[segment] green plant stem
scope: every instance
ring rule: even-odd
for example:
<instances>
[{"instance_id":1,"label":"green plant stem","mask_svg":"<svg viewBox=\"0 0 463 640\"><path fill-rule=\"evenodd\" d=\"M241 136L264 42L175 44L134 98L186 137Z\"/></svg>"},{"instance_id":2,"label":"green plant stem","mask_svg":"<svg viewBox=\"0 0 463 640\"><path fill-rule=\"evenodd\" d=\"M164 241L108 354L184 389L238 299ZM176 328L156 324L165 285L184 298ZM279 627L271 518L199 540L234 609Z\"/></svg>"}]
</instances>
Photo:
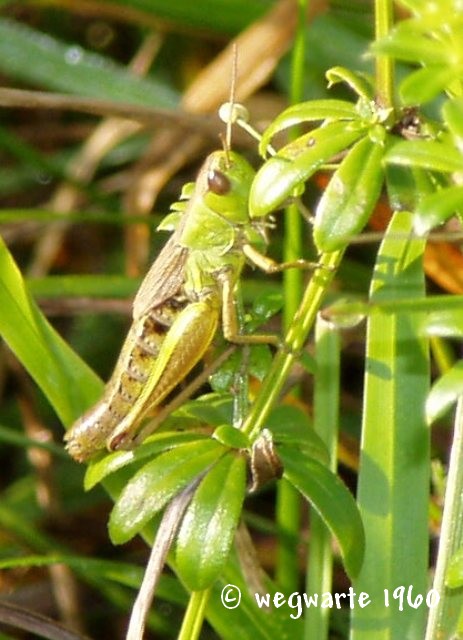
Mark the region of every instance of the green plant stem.
<instances>
[{"instance_id":1,"label":"green plant stem","mask_svg":"<svg viewBox=\"0 0 463 640\"><path fill-rule=\"evenodd\" d=\"M307 0L298 0L298 26L292 54L290 104L296 104L303 99L303 91L305 56L305 43L306 39L305 26L305 19L307 8ZM303 253L303 220L296 205L290 205L285 212L285 229L283 253L285 261L294 261L300 258ZM301 300L303 289L303 272L299 269L291 269L283 272L284 290L284 328L287 330ZM294 127L290 134L291 139L296 139L300 134L298 128Z\"/></svg>"},{"instance_id":2,"label":"green plant stem","mask_svg":"<svg viewBox=\"0 0 463 640\"><path fill-rule=\"evenodd\" d=\"M461 611L461 594L458 590L450 591L445 588L445 578L451 556L462 546L463 536L463 504L461 498L463 494L463 466L461 462L463 455L463 400L460 396L457 407L454 434L450 457L445 496L439 548L434 578L433 587L441 596L437 607L430 609L425 640L430 640L441 637L453 637L455 618L453 612Z\"/></svg>"},{"instance_id":3,"label":"green plant stem","mask_svg":"<svg viewBox=\"0 0 463 640\"><path fill-rule=\"evenodd\" d=\"M393 108L394 104L393 88L394 86L394 65L393 60L389 55L379 54L376 57L376 99L380 106L384 108ZM386 37L389 33L393 23L393 5L392 0L375 0L375 40L378 41Z\"/></svg>"},{"instance_id":4,"label":"green plant stem","mask_svg":"<svg viewBox=\"0 0 463 640\"><path fill-rule=\"evenodd\" d=\"M311 279L304 293L303 298L287 332L284 344L274 359L272 365L252 406L242 430L253 439L257 437L260 432L265 426L269 413L278 400L284 383L304 344L312 327L324 296L332 280L342 257L342 251L322 254L320 261L320 266Z\"/></svg>"},{"instance_id":5,"label":"green plant stem","mask_svg":"<svg viewBox=\"0 0 463 640\"><path fill-rule=\"evenodd\" d=\"M301 516L301 500L300 496L293 486L284 480L278 485L276 504L276 518L279 534L276 569L276 578L278 583L284 591L291 592L297 588L298 580L298 556L297 541L299 536ZM307 0L298 0L298 26L292 53L291 74L290 103L295 104L302 100L303 94L305 56L305 42L306 38L305 21ZM292 261L298 259L303 253L302 249L303 223L300 213L295 205L291 205L286 209L284 218L285 228L283 255L285 261ZM295 268L283 273L284 293L283 323L286 331L302 297L303 285L303 273ZM290 134L294 140L300 133L295 127Z\"/></svg>"},{"instance_id":6,"label":"green plant stem","mask_svg":"<svg viewBox=\"0 0 463 640\"><path fill-rule=\"evenodd\" d=\"M183 620L181 629L178 636L178 640L196 640L200 634L204 618L205 609L210 595L210 589L200 591L196 591L191 593L188 605Z\"/></svg>"}]
</instances>

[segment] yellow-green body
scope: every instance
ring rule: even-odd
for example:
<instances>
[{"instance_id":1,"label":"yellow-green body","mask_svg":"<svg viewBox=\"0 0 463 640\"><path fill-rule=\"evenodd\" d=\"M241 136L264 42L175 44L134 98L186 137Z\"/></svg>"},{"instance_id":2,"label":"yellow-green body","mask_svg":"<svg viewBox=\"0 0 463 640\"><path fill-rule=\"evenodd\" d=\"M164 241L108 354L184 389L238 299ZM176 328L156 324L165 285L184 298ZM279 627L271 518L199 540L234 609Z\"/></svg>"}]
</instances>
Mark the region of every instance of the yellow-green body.
<instances>
[{"instance_id":1,"label":"yellow-green body","mask_svg":"<svg viewBox=\"0 0 463 640\"><path fill-rule=\"evenodd\" d=\"M134 301L132 324L113 373L99 402L75 422L65 437L69 453L78 461L83 461L105 446L111 451L128 445L143 420L185 377L202 357L212 341L222 313L225 338L242 342L254 336L239 336L233 312L233 290L245 262L244 247L262 247L265 243L264 227L250 221L248 211L248 196L254 173L250 165L239 155L229 151L217 151L208 156L201 169L194 187L190 185L183 191L190 196L187 202L177 204L163 227L174 228L174 232L147 274Z\"/></svg>"}]
</instances>

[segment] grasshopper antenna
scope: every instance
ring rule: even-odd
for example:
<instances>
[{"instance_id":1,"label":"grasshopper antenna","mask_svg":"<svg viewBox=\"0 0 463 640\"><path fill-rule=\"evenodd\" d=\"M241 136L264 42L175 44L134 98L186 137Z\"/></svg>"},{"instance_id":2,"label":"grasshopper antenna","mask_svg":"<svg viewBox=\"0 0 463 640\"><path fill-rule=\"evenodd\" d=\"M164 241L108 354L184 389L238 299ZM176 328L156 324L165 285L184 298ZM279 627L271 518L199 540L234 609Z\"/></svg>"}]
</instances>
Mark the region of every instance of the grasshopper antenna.
<instances>
[{"instance_id":1,"label":"grasshopper antenna","mask_svg":"<svg viewBox=\"0 0 463 640\"><path fill-rule=\"evenodd\" d=\"M233 63L229 102L223 103L220 107L218 113L219 117L226 125L226 135L224 143L224 150L226 155L231 148L232 127L235 123L244 130L253 138L260 142L262 137L258 131L250 124L250 116L247 108L243 105L235 101L236 97L237 72L238 64L238 58L236 42L233 47ZM270 155L274 155L276 152L269 144L267 151Z\"/></svg>"},{"instance_id":2,"label":"grasshopper antenna","mask_svg":"<svg viewBox=\"0 0 463 640\"><path fill-rule=\"evenodd\" d=\"M236 93L237 76L238 64L238 52L236 42L233 46L232 69L232 73L230 91L230 98L229 102L230 106L230 113L232 112L235 105ZM233 120L231 117L226 124L226 137L225 141L226 147L226 152L231 149Z\"/></svg>"},{"instance_id":3,"label":"grasshopper antenna","mask_svg":"<svg viewBox=\"0 0 463 640\"><path fill-rule=\"evenodd\" d=\"M237 46L234 42L232 53L232 69L229 102L222 104L218 113L220 118L226 125L225 140L221 134L221 137L228 165L230 161L229 154L231 147L232 131L232 127L235 121L232 114L235 107L237 68L238 59L237 54Z\"/></svg>"}]
</instances>

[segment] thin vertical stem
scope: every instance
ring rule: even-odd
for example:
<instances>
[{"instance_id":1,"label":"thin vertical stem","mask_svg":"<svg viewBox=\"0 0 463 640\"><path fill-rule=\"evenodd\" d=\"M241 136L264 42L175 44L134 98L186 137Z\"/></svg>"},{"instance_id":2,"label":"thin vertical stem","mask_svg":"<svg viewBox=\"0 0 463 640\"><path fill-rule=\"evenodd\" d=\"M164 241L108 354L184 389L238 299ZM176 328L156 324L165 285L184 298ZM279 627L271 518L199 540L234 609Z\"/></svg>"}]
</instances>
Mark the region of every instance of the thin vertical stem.
<instances>
[{"instance_id":1,"label":"thin vertical stem","mask_svg":"<svg viewBox=\"0 0 463 640\"><path fill-rule=\"evenodd\" d=\"M389 55L381 54L377 54L376 59L376 95L377 101L382 108L393 108L394 104L394 97L393 93L394 81L394 64L393 60ZM393 5L392 0L375 0L375 40L378 41L386 37L390 32L393 22Z\"/></svg>"},{"instance_id":2,"label":"thin vertical stem","mask_svg":"<svg viewBox=\"0 0 463 640\"><path fill-rule=\"evenodd\" d=\"M276 575L278 583L284 591L293 591L298 585L298 554L297 543L300 529L301 511L301 498L294 488L285 481L279 484L276 505L276 518L280 535L277 556L277 566ZM290 101L292 105L302 100L303 92L305 53L305 19L307 8L307 0L298 0L298 26L292 54ZM290 261L300 258L302 254L302 227L301 216L295 205L287 207L285 214L285 231L283 253L285 261ZM293 269L284 273L283 277L285 302L283 312L285 331L296 311L302 295L303 287L303 275L300 270ZM294 130L291 134L294 138L298 136L298 131Z\"/></svg>"},{"instance_id":3,"label":"thin vertical stem","mask_svg":"<svg viewBox=\"0 0 463 640\"><path fill-rule=\"evenodd\" d=\"M210 588L202 591L196 591L191 593L187 609L185 614L180 632L178 636L178 640L197 640L200 634L204 617L206 605L210 596Z\"/></svg>"},{"instance_id":4,"label":"thin vertical stem","mask_svg":"<svg viewBox=\"0 0 463 640\"><path fill-rule=\"evenodd\" d=\"M251 440L257 437L265 425L271 410L277 402L287 376L306 340L315 320L324 296L332 280L343 255L342 251L323 254L320 258L320 266L311 279L305 291L301 302L286 335L284 347L278 352L252 405L242 431L249 436Z\"/></svg>"}]
</instances>

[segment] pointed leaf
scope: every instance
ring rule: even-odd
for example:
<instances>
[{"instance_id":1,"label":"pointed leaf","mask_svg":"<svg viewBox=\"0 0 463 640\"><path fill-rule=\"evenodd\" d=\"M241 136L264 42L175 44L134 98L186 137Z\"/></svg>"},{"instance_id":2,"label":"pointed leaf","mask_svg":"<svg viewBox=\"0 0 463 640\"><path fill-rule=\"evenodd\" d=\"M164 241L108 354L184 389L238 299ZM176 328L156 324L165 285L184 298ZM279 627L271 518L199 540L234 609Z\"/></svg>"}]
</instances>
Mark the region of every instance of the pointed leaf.
<instances>
[{"instance_id":1,"label":"pointed leaf","mask_svg":"<svg viewBox=\"0 0 463 640\"><path fill-rule=\"evenodd\" d=\"M322 251L333 251L342 247L355 235L363 229L379 196L383 178L383 174L381 162L383 154L383 144L372 142L367 136L355 144L332 177L316 209L314 228L314 239L318 249Z\"/></svg>"},{"instance_id":2,"label":"pointed leaf","mask_svg":"<svg viewBox=\"0 0 463 640\"><path fill-rule=\"evenodd\" d=\"M317 460L322 464L326 465L329 464L329 453L325 444L320 437L314 430L310 420L306 413L298 407L287 405L279 405L271 413L266 423L266 425L272 433L275 445L296 446L309 457Z\"/></svg>"},{"instance_id":3,"label":"pointed leaf","mask_svg":"<svg viewBox=\"0 0 463 640\"><path fill-rule=\"evenodd\" d=\"M390 33L390 35L372 46L372 50L376 53L382 53L389 54L402 60L430 65L442 64L443 65L451 66L454 54L452 46L449 40L449 46L445 46L441 40L432 39L420 33L421 28L418 22L411 21L401 23L400 27Z\"/></svg>"},{"instance_id":4,"label":"pointed leaf","mask_svg":"<svg viewBox=\"0 0 463 640\"><path fill-rule=\"evenodd\" d=\"M222 458L204 477L197 489L184 516L177 540L176 557L176 568L181 578L190 590L203 590L212 584L219 576L227 560L241 513L246 484L246 462L244 456L231 453Z\"/></svg>"},{"instance_id":5,"label":"pointed leaf","mask_svg":"<svg viewBox=\"0 0 463 640\"><path fill-rule=\"evenodd\" d=\"M404 104L412 105L423 104L433 99L440 93L444 91L455 78L455 70L451 67L444 65L431 65L409 74L400 85L400 94Z\"/></svg>"},{"instance_id":6,"label":"pointed leaf","mask_svg":"<svg viewBox=\"0 0 463 640\"><path fill-rule=\"evenodd\" d=\"M295 141L280 149L277 155L269 159L257 173L253 182L250 193L249 204L251 217L262 217L281 207L294 190L299 187L322 165L338 153L347 148L362 135L362 129L356 124L348 124L344 122L336 122L328 124L300 137Z\"/></svg>"},{"instance_id":7,"label":"pointed leaf","mask_svg":"<svg viewBox=\"0 0 463 640\"><path fill-rule=\"evenodd\" d=\"M215 440L208 440L185 444L161 454L137 472L123 490L112 511L109 522L109 531L111 539L114 544L124 543L138 533L153 516L165 506L170 499L218 459L227 449Z\"/></svg>"},{"instance_id":8,"label":"pointed leaf","mask_svg":"<svg viewBox=\"0 0 463 640\"><path fill-rule=\"evenodd\" d=\"M139 462L147 458L152 458L162 452L184 444L208 438L195 432L179 431L177 432L161 432L150 437L135 449L126 451L117 451L109 454L105 454L101 459L92 460L89 464L86 471L84 483L85 490L89 490L109 475L114 473L125 466Z\"/></svg>"},{"instance_id":9,"label":"pointed leaf","mask_svg":"<svg viewBox=\"0 0 463 640\"><path fill-rule=\"evenodd\" d=\"M351 578L357 575L361 567L364 550L364 531L360 515L353 496L337 476L325 466L313 459L308 457L296 447L292 447L281 445L278 449L284 468L284 477L295 486L314 507L338 541L346 570Z\"/></svg>"},{"instance_id":10,"label":"pointed leaf","mask_svg":"<svg viewBox=\"0 0 463 640\"><path fill-rule=\"evenodd\" d=\"M422 236L435 227L446 222L447 219L463 208L463 186L453 186L448 188L440 190L428 196L421 201L416 209L413 222L416 233Z\"/></svg>"},{"instance_id":11,"label":"pointed leaf","mask_svg":"<svg viewBox=\"0 0 463 640\"><path fill-rule=\"evenodd\" d=\"M434 171L443 172L463 171L463 157L454 146L431 140L402 140L391 146L385 156L386 162L400 165L420 167Z\"/></svg>"},{"instance_id":12,"label":"pointed leaf","mask_svg":"<svg viewBox=\"0 0 463 640\"><path fill-rule=\"evenodd\" d=\"M313 100L296 104L289 107L280 114L263 133L259 146L259 151L262 156L265 156L269 145L273 136L285 129L306 122L329 119L342 120L355 120L358 116L354 103L342 100Z\"/></svg>"},{"instance_id":13,"label":"pointed leaf","mask_svg":"<svg viewBox=\"0 0 463 640\"><path fill-rule=\"evenodd\" d=\"M371 83L366 80L364 76L358 73L355 73L350 70L340 66L337 66L330 69L326 72L326 77L329 83L329 88L338 83L342 82L346 84L360 97L366 100L370 101L374 99L374 92Z\"/></svg>"}]
</instances>

